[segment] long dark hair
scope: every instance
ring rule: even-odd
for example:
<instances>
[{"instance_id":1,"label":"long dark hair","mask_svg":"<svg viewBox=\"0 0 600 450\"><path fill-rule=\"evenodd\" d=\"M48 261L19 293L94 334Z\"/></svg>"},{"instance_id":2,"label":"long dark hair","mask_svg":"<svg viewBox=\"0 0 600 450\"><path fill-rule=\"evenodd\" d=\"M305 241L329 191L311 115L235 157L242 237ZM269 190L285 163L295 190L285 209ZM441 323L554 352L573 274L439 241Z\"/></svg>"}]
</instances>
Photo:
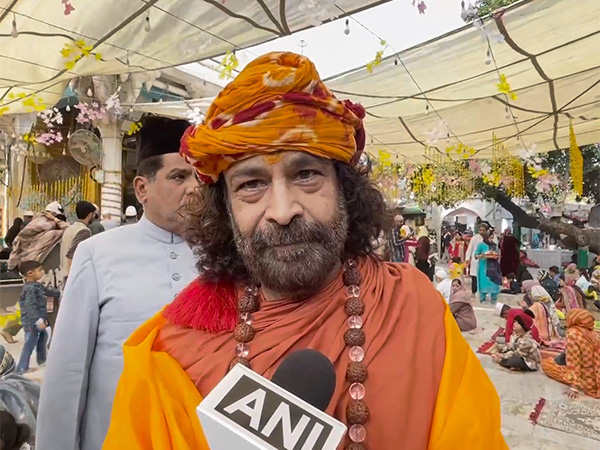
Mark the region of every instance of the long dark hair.
<instances>
[{"instance_id":1,"label":"long dark hair","mask_svg":"<svg viewBox=\"0 0 600 450\"><path fill-rule=\"evenodd\" d=\"M235 282L246 282L250 279L248 272L236 248L227 207L228 197L225 182L222 175L216 184L200 187L193 196L189 206L189 214L186 238L193 248L198 259L197 268L204 279L215 283L224 280ZM337 161L334 165L341 190L345 199L349 222L349 230L345 245L345 251L347 255L357 256L370 254L373 249L372 243L380 234L386 217L384 200L380 192L371 184L366 175L358 172L354 167Z\"/></svg>"}]
</instances>

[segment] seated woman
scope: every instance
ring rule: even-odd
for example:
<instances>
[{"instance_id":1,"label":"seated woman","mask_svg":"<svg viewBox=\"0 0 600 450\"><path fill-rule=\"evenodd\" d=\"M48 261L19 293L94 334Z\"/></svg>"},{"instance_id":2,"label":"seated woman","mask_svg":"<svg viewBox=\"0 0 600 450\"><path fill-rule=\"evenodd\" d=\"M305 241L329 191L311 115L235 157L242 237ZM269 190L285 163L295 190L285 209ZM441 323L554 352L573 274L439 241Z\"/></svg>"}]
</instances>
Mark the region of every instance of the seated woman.
<instances>
[{"instance_id":1,"label":"seated woman","mask_svg":"<svg viewBox=\"0 0 600 450\"><path fill-rule=\"evenodd\" d=\"M587 291L587 295L593 302L597 309L600 309L600 269L597 269L592 273L591 284Z\"/></svg>"},{"instance_id":2,"label":"seated woman","mask_svg":"<svg viewBox=\"0 0 600 450\"><path fill-rule=\"evenodd\" d=\"M559 298L555 305L557 309L567 314L574 309L585 309L584 294L575 284L573 278L565 277L561 275L560 282L560 289Z\"/></svg>"},{"instance_id":3,"label":"seated woman","mask_svg":"<svg viewBox=\"0 0 600 450\"><path fill-rule=\"evenodd\" d=\"M472 293L466 290L461 279L454 279L452 282L452 293L449 305L452 313L461 331L473 331L477 326L477 321L471 300L472 300Z\"/></svg>"},{"instance_id":4,"label":"seated woman","mask_svg":"<svg viewBox=\"0 0 600 450\"><path fill-rule=\"evenodd\" d=\"M538 285L539 286L533 286L529 294L532 303L529 309L535 314L534 323L539 332L541 339L545 341L549 341L553 338L559 337L558 330L559 320L556 314L556 310L550 295L543 287Z\"/></svg>"},{"instance_id":5,"label":"seated woman","mask_svg":"<svg viewBox=\"0 0 600 450\"><path fill-rule=\"evenodd\" d=\"M542 369L547 376L570 386L567 395L573 399L578 398L580 391L589 396L600 399L600 335L594 331L594 318L589 311L582 309L573 309L566 316L567 324L566 365L561 365L554 359L547 359L542 362Z\"/></svg>"},{"instance_id":6,"label":"seated woman","mask_svg":"<svg viewBox=\"0 0 600 450\"><path fill-rule=\"evenodd\" d=\"M499 353L493 356L493 361L513 371L538 371L541 361L538 345L531 335L531 330L534 326L532 317L526 314L515 316L514 331L516 338L513 342L508 342L505 344L497 344L496 348Z\"/></svg>"}]
</instances>

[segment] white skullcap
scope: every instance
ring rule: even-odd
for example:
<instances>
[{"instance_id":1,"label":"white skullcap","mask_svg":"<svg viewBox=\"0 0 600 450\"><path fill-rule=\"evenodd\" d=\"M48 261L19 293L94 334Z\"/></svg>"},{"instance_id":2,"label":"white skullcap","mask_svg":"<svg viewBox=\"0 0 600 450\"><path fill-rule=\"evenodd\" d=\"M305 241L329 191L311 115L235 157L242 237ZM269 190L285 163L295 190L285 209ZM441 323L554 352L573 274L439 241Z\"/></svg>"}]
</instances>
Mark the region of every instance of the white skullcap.
<instances>
[{"instance_id":1,"label":"white skullcap","mask_svg":"<svg viewBox=\"0 0 600 450\"><path fill-rule=\"evenodd\" d=\"M505 305L505 304L498 302L495 307L495 311L498 316L501 316L502 310Z\"/></svg>"},{"instance_id":2,"label":"white skullcap","mask_svg":"<svg viewBox=\"0 0 600 450\"><path fill-rule=\"evenodd\" d=\"M435 276L443 280L449 277L449 275L447 271L443 269L439 269L435 272Z\"/></svg>"},{"instance_id":3,"label":"white skullcap","mask_svg":"<svg viewBox=\"0 0 600 450\"><path fill-rule=\"evenodd\" d=\"M54 201L46 206L45 211L50 212L57 214L64 214L64 210L62 206L58 201Z\"/></svg>"},{"instance_id":4,"label":"white skullcap","mask_svg":"<svg viewBox=\"0 0 600 450\"><path fill-rule=\"evenodd\" d=\"M128 206L125 211L125 216L128 217L136 217L137 215L137 211L135 207L133 206Z\"/></svg>"}]
</instances>

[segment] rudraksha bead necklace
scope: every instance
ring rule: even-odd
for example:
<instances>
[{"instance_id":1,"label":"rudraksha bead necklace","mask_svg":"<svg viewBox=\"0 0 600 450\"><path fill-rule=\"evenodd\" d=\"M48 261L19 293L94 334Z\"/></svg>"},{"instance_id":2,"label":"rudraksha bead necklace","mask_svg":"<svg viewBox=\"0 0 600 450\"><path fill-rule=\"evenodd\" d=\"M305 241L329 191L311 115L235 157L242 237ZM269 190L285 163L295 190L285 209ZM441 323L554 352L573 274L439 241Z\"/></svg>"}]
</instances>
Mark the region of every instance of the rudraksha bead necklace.
<instances>
[{"instance_id":1,"label":"rudraksha bead necklace","mask_svg":"<svg viewBox=\"0 0 600 450\"><path fill-rule=\"evenodd\" d=\"M361 274L356 261L349 259L344 262L343 282L346 287L347 299L345 305L345 311L348 316L347 324L348 328L344 335L344 340L349 349L349 363L346 372L346 378L350 384L348 391L351 399L347 406L346 413L348 424L348 435L351 442L345 450L366 450L366 446L362 443L366 440L366 430L364 426L370 415L369 410L364 400L366 390L364 384L368 374L367 368L362 362L365 355L363 347L365 340L365 334L362 329L363 323L362 315L366 309L360 291ZM229 369L233 368L238 363L250 368L250 363L247 358L250 352L250 344L255 334L252 314L258 311L260 303L256 286L246 287L244 294L237 301L238 321L234 331L234 336L237 343L235 347L235 358L231 361Z\"/></svg>"}]
</instances>

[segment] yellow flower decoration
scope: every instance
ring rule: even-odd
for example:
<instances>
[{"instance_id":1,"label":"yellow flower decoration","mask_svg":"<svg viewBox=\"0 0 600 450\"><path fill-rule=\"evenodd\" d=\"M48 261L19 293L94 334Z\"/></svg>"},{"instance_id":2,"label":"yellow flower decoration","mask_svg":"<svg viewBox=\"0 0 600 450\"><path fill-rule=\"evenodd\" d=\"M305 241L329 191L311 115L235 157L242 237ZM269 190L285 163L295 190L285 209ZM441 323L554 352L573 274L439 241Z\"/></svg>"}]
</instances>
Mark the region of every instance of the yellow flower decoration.
<instances>
[{"instance_id":1,"label":"yellow flower decoration","mask_svg":"<svg viewBox=\"0 0 600 450\"><path fill-rule=\"evenodd\" d=\"M103 59L101 53L92 53L93 47L92 45L88 45L84 39L79 39L73 43L69 42L65 43L60 52L63 58L70 59L65 64L65 68L68 70L73 70L77 62L85 57L94 56L95 60L99 61Z\"/></svg>"},{"instance_id":2,"label":"yellow flower decoration","mask_svg":"<svg viewBox=\"0 0 600 450\"><path fill-rule=\"evenodd\" d=\"M23 106L25 106L29 112L38 111L44 111L46 108L47 110L46 105L41 98L35 98L31 96L22 101Z\"/></svg>"},{"instance_id":3,"label":"yellow flower decoration","mask_svg":"<svg viewBox=\"0 0 600 450\"><path fill-rule=\"evenodd\" d=\"M430 186L433 182L434 180L434 176L432 168L426 167L423 171L422 175L422 179L424 183L426 186Z\"/></svg>"},{"instance_id":4,"label":"yellow flower decoration","mask_svg":"<svg viewBox=\"0 0 600 450\"><path fill-rule=\"evenodd\" d=\"M532 178L536 179L540 177L541 176L546 175L548 172L548 170L542 169L536 169L535 167L529 166L528 169L529 173L531 174Z\"/></svg>"},{"instance_id":5,"label":"yellow flower decoration","mask_svg":"<svg viewBox=\"0 0 600 450\"><path fill-rule=\"evenodd\" d=\"M36 136L32 133L28 133L23 136L23 140L27 143L29 144L33 144L36 143Z\"/></svg>"},{"instance_id":6,"label":"yellow flower decoration","mask_svg":"<svg viewBox=\"0 0 600 450\"><path fill-rule=\"evenodd\" d=\"M485 183L493 186L498 187L500 184L500 175L498 172L492 171L490 174L482 176Z\"/></svg>"},{"instance_id":7,"label":"yellow flower decoration","mask_svg":"<svg viewBox=\"0 0 600 450\"><path fill-rule=\"evenodd\" d=\"M27 108L28 112L39 111L43 111L46 109L46 105L41 97L36 98L31 95L28 96L25 92L14 93L10 92L7 97L10 100L22 99L22 105Z\"/></svg>"},{"instance_id":8,"label":"yellow flower decoration","mask_svg":"<svg viewBox=\"0 0 600 450\"><path fill-rule=\"evenodd\" d=\"M380 150L379 153L379 160L382 165L387 167L391 166L391 154L387 152Z\"/></svg>"},{"instance_id":9,"label":"yellow flower decoration","mask_svg":"<svg viewBox=\"0 0 600 450\"><path fill-rule=\"evenodd\" d=\"M223 79L226 78L228 79L232 77L233 71L239 66L239 62L234 52L228 50L221 62L219 67L221 67L219 78Z\"/></svg>"},{"instance_id":10,"label":"yellow flower decoration","mask_svg":"<svg viewBox=\"0 0 600 450\"><path fill-rule=\"evenodd\" d=\"M0 107L0 116L1 116L10 110L11 109L7 106L3 107Z\"/></svg>"},{"instance_id":11,"label":"yellow flower decoration","mask_svg":"<svg viewBox=\"0 0 600 450\"><path fill-rule=\"evenodd\" d=\"M12 92L8 94L8 99L10 100L14 100L18 98L19 98L23 99L27 97L27 94L23 92L16 94Z\"/></svg>"},{"instance_id":12,"label":"yellow flower decoration","mask_svg":"<svg viewBox=\"0 0 600 450\"><path fill-rule=\"evenodd\" d=\"M449 157L451 153L455 153L456 155L460 156L464 159L467 159L472 156L475 155L476 151L473 147L468 147L462 143L458 143L460 144L450 146L445 149L446 153Z\"/></svg>"},{"instance_id":13,"label":"yellow flower decoration","mask_svg":"<svg viewBox=\"0 0 600 450\"><path fill-rule=\"evenodd\" d=\"M581 196L583 195L583 163L584 165L583 157L576 141L576 138L572 124L570 122L569 132L570 130L570 165L571 179L572 179L575 192Z\"/></svg>"},{"instance_id":14,"label":"yellow flower decoration","mask_svg":"<svg viewBox=\"0 0 600 450\"><path fill-rule=\"evenodd\" d=\"M132 135L136 133L141 130L141 123L139 122L133 122L130 126L128 131L127 133L128 135Z\"/></svg>"},{"instance_id":15,"label":"yellow flower decoration","mask_svg":"<svg viewBox=\"0 0 600 450\"><path fill-rule=\"evenodd\" d=\"M511 87L507 79L505 74L500 74L500 83L496 84L497 87L499 91L500 92L510 97L512 101L516 101L518 97L517 97L516 93L511 90Z\"/></svg>"},{"instance_id":16,"label":"yellow flower decoration","mask_svg":"<svg viewBox=\"0 0 600 450\"><path fill-rule=\"evenodd\" d=\"M375 67L381 64L383 56L384 51L387 46L387 42L384 40L380 40L380 45L384 48L381 50L377 51L374 59L366 65L366 70L367 68L368 73L372 73Z\"/></svg>"}]
</instances>

